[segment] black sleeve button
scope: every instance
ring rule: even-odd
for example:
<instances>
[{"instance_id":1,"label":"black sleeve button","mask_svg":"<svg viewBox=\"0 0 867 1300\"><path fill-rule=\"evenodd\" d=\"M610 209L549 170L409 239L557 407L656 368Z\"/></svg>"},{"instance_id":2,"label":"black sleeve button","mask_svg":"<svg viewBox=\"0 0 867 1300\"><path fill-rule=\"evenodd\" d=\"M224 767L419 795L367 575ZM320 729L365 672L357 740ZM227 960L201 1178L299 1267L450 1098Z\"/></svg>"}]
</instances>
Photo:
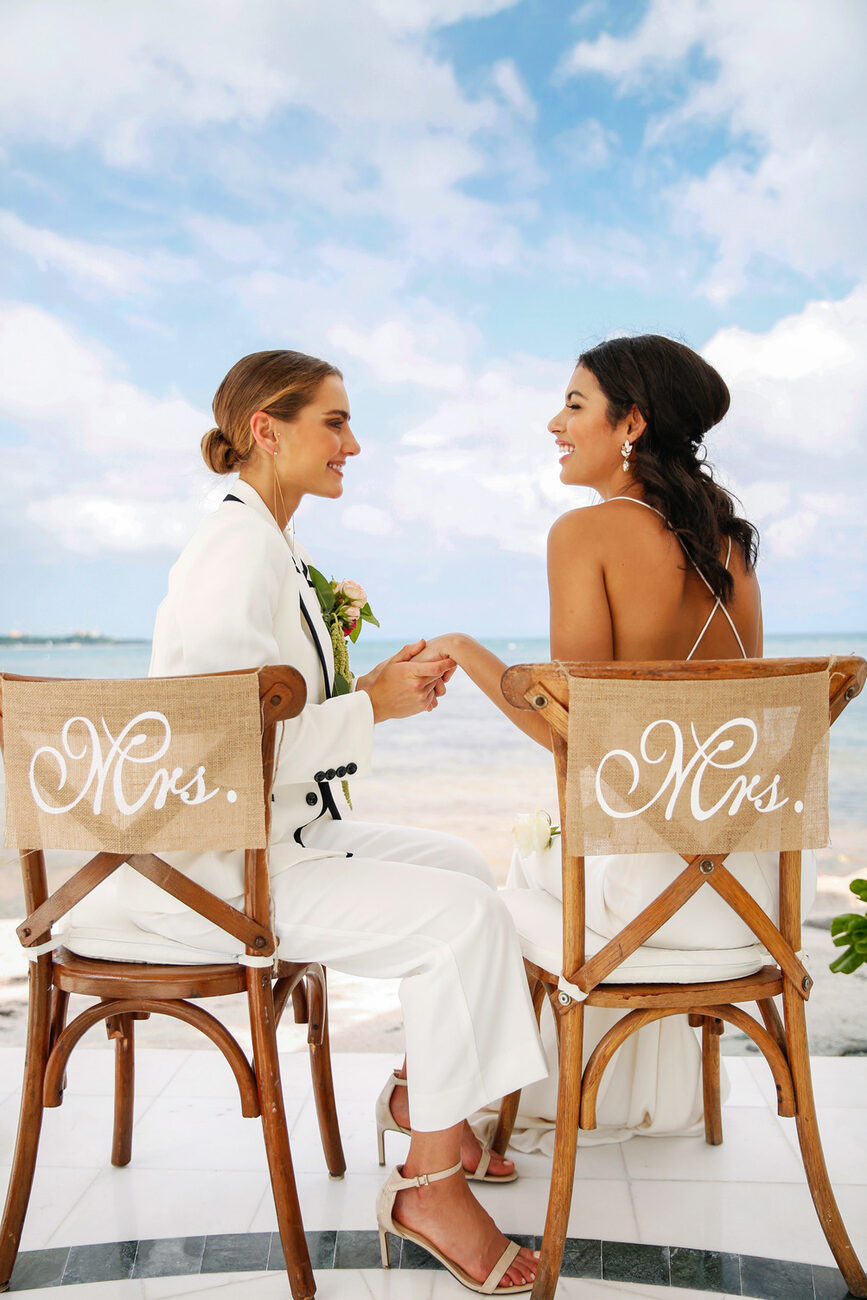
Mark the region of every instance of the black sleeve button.
<instances>
[{"instance_id":1,"label":"black sleeve button","mask_svg":"<svg viewBox=\"0 0 867 1300\"><path fill-rule=\"evenodd\" d=\"M347 773L347 768L344 766L339 766L336 770L336 776L341 779L345 777Z\"/></svg>"},{"instance_id":2,"label":"black sleeve button","mask_svg":"<svg viewBox=\"0 0 867 1300\"><path fill-rule=\"evenodd\" d=\"M306 803L311 807L316 805L318 801L318 796L312 791L307 793L306 798Z\"/></svg>"},{"instance_id":3,"label":"black sleeve button","mask_svg":"<svg viewBox=\"0 0 867 1300\"><path fill-rule=\"evenodd\" d=\"M336 775L335 769L331 768L326 771L325 776L326 781L330 781L334 779Z\"/></svg>"},{"instance_id":4,"label":"black sleeve button","mask_svg":"<svg viewBox=\"0 0 867 1300\"><path fill-rule=\"evenodd\" d=\"M357 771L357 765L353 762L346 765L346 771L348 775L354 775Z\"/></svg>"},{"instance_id":5,"label":"black sleeve button","mask_svg":"<svg viewBox=\"0 0 867 1300\"><path fill-rule=\"evenodd\" d=\"M314 775L314 780L318 783L323 782L326 778L325 772L321 770Z\"/></svg>"}]
</instances>

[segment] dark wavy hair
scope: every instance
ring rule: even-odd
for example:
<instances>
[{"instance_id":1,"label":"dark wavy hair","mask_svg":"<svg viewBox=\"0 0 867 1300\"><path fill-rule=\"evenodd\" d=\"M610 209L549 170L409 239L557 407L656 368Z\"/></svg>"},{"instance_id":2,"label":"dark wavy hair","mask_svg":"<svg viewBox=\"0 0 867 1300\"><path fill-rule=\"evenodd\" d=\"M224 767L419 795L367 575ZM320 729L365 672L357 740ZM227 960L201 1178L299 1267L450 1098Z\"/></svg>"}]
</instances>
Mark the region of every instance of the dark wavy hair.
<instances>
[{"instance_id":1,"label":"dark wavy hair","mask_svg":"<svg viewBox=\"0 0 867 1300\"><path fill-rule=\"evenodd\" d=\"M634 444L630 468L643 490L645 501L659 511L689 557L705 576L715 595L728 604L733 592L733 579L720 560L721 540L728 537L740 546L746 565L754 566L758 552L758 531L751 523L736 514L732 497L715 479L705 459L704 435L725 416L731 402L728 388L717 371L686 345L657 334L609 339L579 356L578 363L593 373L608 401L608 419L614 426L636 406L648 425Z\"/></svg>"}]
</instances>

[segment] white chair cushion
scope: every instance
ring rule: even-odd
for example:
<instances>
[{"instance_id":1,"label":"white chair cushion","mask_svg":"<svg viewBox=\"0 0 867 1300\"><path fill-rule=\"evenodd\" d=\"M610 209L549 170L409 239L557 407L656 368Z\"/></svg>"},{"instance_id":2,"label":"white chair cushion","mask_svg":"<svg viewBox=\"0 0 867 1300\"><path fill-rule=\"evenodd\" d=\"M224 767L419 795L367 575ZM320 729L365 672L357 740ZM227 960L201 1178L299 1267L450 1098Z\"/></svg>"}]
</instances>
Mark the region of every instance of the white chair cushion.
<instances>
[{"instance_id":1,"label":"white chair cushion","mask_svg":"<svg viewBox=\"0 0 867 1300\"><path fill-rule=\"evenodd\" d=\"M226 941L224 950L196 948L140 928L125 915L116 898L115 877L111 877L84 899L68 914L63 931L63 944L70 951L82 956L101 960L176 965L222 964L232 962L244 951L243 944L226 932L213 928L214 939Z\"/></svg>"},{"instance_id":2,"label":"white chair cushion","mask_svg":"<svg viewBox=\"0 0 867 1300\"><path fill-rule=\"evenodd\" d=\"M752 946L730 949L674 950L641 946L606 978L606 983L688 983L711 982L749 975L761 969L769 958L761 943ZM541 889L504 889L499 892L514 921L519 937L523 956L534 964L560 976L558 986L580 1000L587 995L564 979L562 973L562 906L559 900ZM587 928L585 933L586 957L592 957L610 941Z\"/></svg>"}]
</instances>

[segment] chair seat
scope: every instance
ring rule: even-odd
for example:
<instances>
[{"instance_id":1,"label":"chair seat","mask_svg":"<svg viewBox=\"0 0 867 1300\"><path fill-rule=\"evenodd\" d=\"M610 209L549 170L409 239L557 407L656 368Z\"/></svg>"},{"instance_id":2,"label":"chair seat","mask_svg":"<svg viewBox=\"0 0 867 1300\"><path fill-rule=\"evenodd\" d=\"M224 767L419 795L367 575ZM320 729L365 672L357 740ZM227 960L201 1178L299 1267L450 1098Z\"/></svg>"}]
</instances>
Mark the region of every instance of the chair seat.
<instances>
[{"instance_id":1,"label":"chair seat","mask_svg":"<svg viewBox=\"0 0 867 1300\"><path fill-rule=\"evenodd\" d=\"M243 991L246 984L245 968L236 964L194 964L187 965L144 962L140 959L105 960L77 954L64 948L55 951L53 981L57 987L68 992L103 998L132 997L171 999L204 998L227 995ZM147 966L146 972L142 972L142 963Z\"/></svg>"},{"instance_id":2,"label":"chair seat","mask_svg":"<svg viewBox=\"0 0 867 1300\"><path fill-rule=\"evenodd\" d=\"M723 981L753 974L761 970L769 958L763 946L758 944L732 949L678 950L641 946L618 966L606 979L607 984L677 983L684 984ZM518 932L523 957L536 966L560 976L558 984L561 989L580 999L586 995L562 976L562 938L563 914L561 901L541 890L523 889L500 890L500 896L511 914ZM585 932L585 952L587 959L600 951L609 940L588 928Z\"/></svg>"},{"instance_id":3,"label":"chair seat","mask_svg":"<svg viewBox=\"0 0 867 1300\"><path fill-rule=\"evenodd\" d=\"M214 927L213 933L222 937L226 945L222 949L215 945L209 949L194 947L143 929L125 915L117 896L117 876L113 876L69 912L63 932L63 942L66 950L79 956L112 962L132 962L165 965L210 965L231 963L245 949L240 941Z\"/></svg>"}]
</instances>

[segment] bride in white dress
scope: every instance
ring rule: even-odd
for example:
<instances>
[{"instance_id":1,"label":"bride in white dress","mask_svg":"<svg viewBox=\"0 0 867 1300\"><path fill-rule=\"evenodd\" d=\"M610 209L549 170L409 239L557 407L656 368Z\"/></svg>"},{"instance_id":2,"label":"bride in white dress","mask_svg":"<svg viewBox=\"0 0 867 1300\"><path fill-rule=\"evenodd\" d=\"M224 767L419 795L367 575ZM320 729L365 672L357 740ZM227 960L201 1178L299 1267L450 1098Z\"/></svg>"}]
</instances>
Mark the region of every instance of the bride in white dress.
<instances>
[{"instance_id":1,"label":"bride in white dress","mask_svg":"<svg viewBox=\"0 0 867 1300\"><path fill-rule=\"evenodd\" d=\"M761 598L755 568L759 537L753 525L736 514L731 496L714 479L704 460L703 437L728 411L730 393L719 374L687 346L658 335L610 339L582 355L567 385L564 406L547 424L560 454L561 482L596 489L601 503L567 512L553 523L548 540L551 658L567 661L719 659L762 656ZM701 1059L697 1037L684 1017L669 1017L634 1033L618 1051L600 1087L597 1130L579 1133L580 1142L618 1141L631 1136L699 1132L702 1118ZM600 936L611 938L661 892L684 867L675 853L586 858L587 925ZM683 948L728 948L754 942L753 935L713 891L700 891L648 941L653 946ZM424 655L449 655L516 725L543 746L551 747L547 725L537 714L512 708L501 695L500 680L506 665L476 640L456 632L429 641ZM512 1144L520 1149L550 1149L556 1105L556 1049L552 1030L542 1025L552 1069L548 1079L525 1090ZM509 888L541 889L561 898L559 840L546 850L513 855ZM766 911L776 916L778 901L776 854L732 854L726 863ZM590 1006L585 1012L584 1059L620 1013ZM815 863L804 854L803 911L807 914L815 893Z\"/></svg>"}]
</instances>

